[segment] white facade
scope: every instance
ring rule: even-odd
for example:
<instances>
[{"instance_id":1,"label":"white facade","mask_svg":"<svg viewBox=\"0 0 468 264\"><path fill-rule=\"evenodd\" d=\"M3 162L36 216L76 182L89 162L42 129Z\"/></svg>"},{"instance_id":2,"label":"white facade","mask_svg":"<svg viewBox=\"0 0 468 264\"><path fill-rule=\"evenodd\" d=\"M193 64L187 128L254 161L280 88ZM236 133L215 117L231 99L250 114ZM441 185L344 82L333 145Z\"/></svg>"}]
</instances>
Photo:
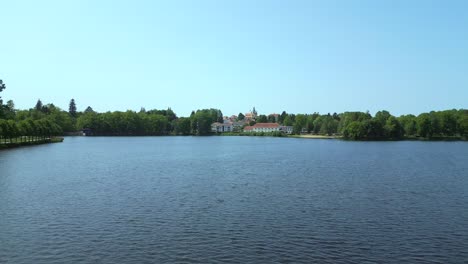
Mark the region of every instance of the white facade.
<instances>
[{"instance_id":1,"label":"white facade","mask_svg":"<svg viewBox=\"0 0 468 264\"><path fill-rule=\"evenodd\" d=\"M281 131L287 134L292 134L293 130L293 127L291 126L282 126L280 127L280 131Z\"/></svg>"},{"instance_id":2,"label":"white facade","mask_svg":"<svg viewBox=\"0 0 468 264\"><path fill-rule=\"evenodd\" d=\"M212 132L220 133L227 132L231 132L233 131L233 127L232 123L213 123L211 127Z\"/></svg>"},{"instance_id":3,"label":"white facade","mask_svg":"<svg viewBox=\"0 0 468 264\"><path fill-rule=\"evenodd\" d=\"M280 128L278 127L256 127L254 126L252 130L255 132L271 132L280 131Z\"/></svg>"},{"instance_id":4,"label":"white facade","mask_svg":"<svg viewBox=\"0 0 468 264\"><path fill-rule=\"evenodd\" d=\"M253 126L246 127L245 132L272 132L281 131L280 128L279 124L275 123L258 123Z\"/></svg>"}]
</instances>

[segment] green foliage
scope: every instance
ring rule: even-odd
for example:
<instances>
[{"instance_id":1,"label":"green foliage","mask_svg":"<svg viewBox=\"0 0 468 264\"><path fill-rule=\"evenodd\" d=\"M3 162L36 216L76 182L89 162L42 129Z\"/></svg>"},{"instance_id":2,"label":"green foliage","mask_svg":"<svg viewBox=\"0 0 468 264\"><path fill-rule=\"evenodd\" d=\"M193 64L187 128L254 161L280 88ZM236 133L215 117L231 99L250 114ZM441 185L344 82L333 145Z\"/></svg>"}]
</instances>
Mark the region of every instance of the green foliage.
<instances>
[{"instance_id":1,"label":"green foliage","mask_svg":"<svg viewBox=\"0 0 468 264\"><path fill-rule=\"evenodd\" d=\"M5 88L6 90L6 86L3 81L3 80L0 79L0 92L2 92Z\"/></svg>"},{"instance_id":2,"label":"green foliage","mask_svg":"<svg viewBox=\"0 0 468 264\"><path fill-rule=\"evenodd\" d=\"M466 110L465 109L464 113L460 114L460 116L457 123L458 123L458 128L459 132L463 137L468 138L468 111Z\"/></svg>"},{"instance_id":3,"label":"green foliage","mask_svg":"<svg viewBox=\"0 0 468 264\"><path fill-rule=\"evenodd\" d=\"M374 118L374 120L378 122L384 127L387 121L391 116L391 115L388 111L384 110L377 112Z\"/></svg>"},{"instance_id":4,"label":"green foliage","mask_svg":"<svg viewBox=\"0 0 468 264\"><path fill-rule=\"evenodd\" d=\"M287 115L283 120L283 125L286 126L292 126L294 124L293 121L292 117L289 115Z\"/></svg>"},{"instance_id":5,"label":"green foliage","mask_svg":"<svg viewBox=\"0 0 468 264\"><path fill-rule=\"evenodd\" d=\"M182 117L177 119L174 127L175 127L174 131L176 135L190 135L191 133L191 123L190 118L186 118Z\"/></svg>"},{"instance_id":6,"label":"green foliage","mask_svg":"<svg viewBox=\"0 0 468 264\"><path fill-rule=\"evenodd\" d=\"M413 115L405 115L398 117L398 121L399 121L403 128L404 134L406 136L415 136L417 132L417 126L416 117Z\"/></svg>"},{"instance_id":7,"label":"green foliage","mask_svg":"<svg viewBox=\"0 0 468 264\"><path fill-rule=\"evenodd\" d=\"M52 121L48 119L32 120L33 119L24 120L17 122L13 120L8 120L0 119L0 136L3 140L3 143L7 143L7 138L10 143L15 143L24 142L28 139L32 140L33 138L36 140L44 139L61 134L62 132L61 128L57 124Z\"/></svg>"},{"instance_id":8,"label":"green foliage","mask_svg":"<svg viewBox=\"0 0 468 264\"><path fill-rule=\"evenodd\" d=\"M430 114L425 113L420 115L417 118L417 132L420 137L428 138L432 137L434 132L434 128L432 126L431 118Z\"/></svg>"},{"instance_id":9,"label":"green foliage","mask_svg":"<svg viewBox=\"0 0 468 264\"><path fill-rule=\"evenodd\" d=\"M315 113L311 115L308 115L306 121L306 125L307 133L309 133L313 132L314 128L314 123L315 119L320 115L317 113Z\"/></svg>"},{"instance_id":10,"label":"green foliage","mask_svg":"<svg viewBox=\"0 0 468 264\"><path fill-rule=\"evenodd\" d=\"M331 135L337 132L339 124L339 121L334 119L330 114L326 114L328 115L322 115L315 118L312 124L313 129L312 131L316 134L322 134Z\"/></svg>"},{"instance_id":11,"label":"green foliage","mask_svg":"<svg viewBox=\"0 0 468 264\"><path fill-rule=\"evenodd\" d=\"M267 118L267 122L270 123L276 123L277 121L275 116L273 115L269 115Z\"/></svg>"},{"instance_id":12,"label":"green foliage","mask_svg":"<svg viewBox=\"0 0 468 264\"><path fill-rule=\"evenodd\" d=\"M279 117L278 118L278 123L283 124L284 126L284 121L287 115L286 111L283 111Z\"/></svg>"},{"instance_id":13,"label":"green foliage","mask_svg":"<svg viewBox=\"0 0 468 264\"><path fill-rule=\"evenodd\" d=\"M363 122L355 121L350 122L352 123L347 124L347 125L343 132L343 136L346 138L355 140L364 139L367 134L367 129L364 124Z\"/></svg>"},{"instance_id":14,"label":"green foliage","mask_svg":"<svg viewBox=\"0 0 468 264\"><path fill-rule=\"evenodd\" d=\"M239 113L237 119L237 121L241 121L245 119L245 115L241 113Z\"/></svg>"},{"instance_id":15,"label":"green foliage","mask_svg":"<svg viewBox=\"0 0 468 264\"><path fill-rule=\"evenodd\" d=\"M440 121L441 134L448 136L452 136L456 134L457 132L457 111L455 110L451 110L447 111L443 111L438 113L438 117Z\"/></svg>"},{"instance_id":16,"label":"green foliage","mask_svg":"<svg viewBox=\"0 0 468 264\"><path fill-rule=\"evenodd\" d=\"M293 134L300 134L303 128L305 128L307 123L307 116L303 114L299 114L297 115L296 115L294 124L293 125Z\"/></svg>"},{"instance_id":17,"label":"green foliage","mask_svg":"<svg viewBox=\"0 0 468 264\"><path fill-rule=\"evenodd\" d=\"M373 117L368 113L358 112L345 112L340 115L340 121L337 129L339 134L340 133L344 133L345 128L352 122L356 121L361 122L366 121L364 120L369 120Z\"/></svg>"},{"instance_id":18,"label":"green foliage","mask_svg":"<svg viewBox=\"0 0 468 264\"><path fill-rule=\"evenodd\" d=\"M322 121L322 123L320 127L320 133L323 134L331 135L337 132L338 125L338 121L333 118L330 114L323 116Z\"/></svg>"},{"instance_id":19,"label":"green foliage","mask_svg":"<svg viewBox=\"0 0 468 264\"><path fill-rule=\"evenodd\" d=\"M404 137L441 138L466 137L466 131L468 115L467 110L449 110L443 111L426 113L420 114L417 118L413 115L404 115L396 118L387 111L379 111L373 119L367 119L358 118L359 115L346 113L341 114L341 119L339 127L345 138L354 139L400 139ZM360 123L359 126L354 122Z\"/></svg>"},{"instance_id":20,"label":"green foliage","mask_svg":"<svg viewBox=\"0 0 468 264\"><path fill-rule=\"evenodd\" d=\"M6 85L2 82L4 81L0 79L0 92L2 92L5 88L6 90ZM3 101L2 103L2 99L0 95L0 106L1 108Z\"/></svg>"},{"instance_id":21,"label":"green foliage","mask_svg":"<svg viewBox=\"0 0 468 264\"><path fill-rule=\"evenodd\" d=\"M69 104L69 114L74 118L78 117L77 116L77 109L76 104L74 99L71 99L70 103Z\"/></svg>"},{"instance_id":22,"label":"green foliage","mask_svg":"<svg viewBox=\"0 0 468 264\"><path fill-rule=\"evenodd\" d=\"M192 113L190 118L178 118L170 108L166 110L153 110L136 112L132 111L120 112L119 111L113 112L99 113L88 111L79 116L77 120L77 129L90 129L94 135L127 136L138 135L142 136L151 135L170 135L168 134L185 135L193 134L202 135L207 135L211 133L211 124L219 120L222 115L221 111L217 109L204 109Z\"/></svg>"},{"instance_id":23,"label":"green foliage","mask_svg":"<svg viewBox=\"0 0 468 264\"><path fill-rule=\"evenodd\" d=\"M85 110L84 113L91 113L95 112L92 107L88 106ZM147 111L142 111L145 112Z\"/></svg>"},{"instance_id":24,"label":"green foliage","mask_svg":"<svg viewBox=\"0 0 468 264\"><path fill-rule=\"evenodd\" d=\"M259 123L267 123L268 121L268 119L266 115L260 115L258 116L256 121Z\"/></svg>"},{"instance_id":25,"label":"green foliage","mask_svg":"<svg viewBox=\"0 0 468 264\"><path fill-rule=\"evenodd\" d=\"M43 104L41 100L39 99L37 102L35 107L36 111L42 111L43 109Z\"/></svg>"},{"instance_id":26,"label":"green foliage","mask_svg":"<svg viewBox=\"0 0 468 264\"><path fill-rule=\"evenodd\" d=\"M211 133L211 124L215 122L223 122L222 117L222 113L220 110L216 109L203 109L201 110L197 110L195 114L191 117L191 126L193 130L192 133L198 135L207 135Z\"/></svg>"},{"instance_id":27,"label":"green foliage","mask_svg":"<svg viewBox=\"0 0 468 264\"><path fill-rule=\"evenodd\" d=\"M398 139L402 137L404 133L403 128L396 118L392 116L388 117L385 123L384 129L385 133L384 136L387 138L394 139Z\"/></svg>"},{"instance_id":28,"label":"green foliage","mask_svg":"<svg viewBox=\"0 0 468 264\"><path fill-rule=\"evenodd\" d=\"M88 112L80 116L77 121L77 129L91 129L94 135L124 136L139 135L165 135L169 133L168 127L170 127L168 118L154 111L150 112L143 112L137 113L132 111L121 112L118 111L114 112L108 112L104 113Z\"/></svg>"}]
</instances>

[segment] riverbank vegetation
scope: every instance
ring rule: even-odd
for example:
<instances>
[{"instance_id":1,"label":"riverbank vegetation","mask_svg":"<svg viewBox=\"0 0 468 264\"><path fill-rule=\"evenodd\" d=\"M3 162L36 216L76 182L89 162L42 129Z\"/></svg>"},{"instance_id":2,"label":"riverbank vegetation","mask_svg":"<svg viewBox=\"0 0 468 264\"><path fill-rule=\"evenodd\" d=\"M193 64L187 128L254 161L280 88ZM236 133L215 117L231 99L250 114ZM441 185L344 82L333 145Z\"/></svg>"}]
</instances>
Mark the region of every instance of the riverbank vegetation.
<instances>
[{"instance_id":1,"label":"riverbank vegetation","mask_svg":"<svg viewBox=\"0 0 468 264\"><path fill-rule=\"evenodd\" d=\"M204 109L193 111L189 117L178 117L174 111L170 108L162 110L147 110L143 108L139 111L119 111L99 113L89 106L80 112L74 99L71 99L67 112L52 104L43 104L40 99L32 108L25 110L16 109L13 101L9 100L5 105L0 96L0 143L10 142L15 139L24 140L36 140L48 138L68 132L78 131L86 129L96 136L148 136L171 135L211 135L211 125L215 122L223 122L223 113L218 109ZM307 135L333 137L355 140L390 140L413 139L436 140L442 139L459 140L466 140L468 136L468 109L457 109L443 111L434 111L417 115L404 115L397 117L392 115L387 111L379 111L373 116L367 112L350 112L327 114L292 114L284 111L278 116L259 114L255 120L250 120L244 125L253 125L257 122L262 123L278 123L284 126L292 126L294 135ZM232 132L223 135L256 136L283 136L280 132L266 133ZM241 112L237 117L237 121L243 121L245 117ZM7 87L0 79L0 92Z\"/></svg>"}]
</instances>

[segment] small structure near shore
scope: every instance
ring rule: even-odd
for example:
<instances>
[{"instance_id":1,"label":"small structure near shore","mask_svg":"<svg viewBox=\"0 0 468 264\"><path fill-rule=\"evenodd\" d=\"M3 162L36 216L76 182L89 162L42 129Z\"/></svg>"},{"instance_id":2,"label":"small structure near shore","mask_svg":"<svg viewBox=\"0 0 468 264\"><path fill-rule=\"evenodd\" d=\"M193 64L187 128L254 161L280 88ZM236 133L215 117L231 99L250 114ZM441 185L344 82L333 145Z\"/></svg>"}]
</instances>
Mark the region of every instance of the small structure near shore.
<instances>
[{"instance_id":1,"label":"small structure near shore","mask_svg":"<svg viewBox=\"0 0 468 264\"><path fill-rule=\"evenodd\" d=\"M84 128L83 130L82 128L82 135L85 136L92 136L93 134L92 130L88 128Z\"/></svg>"}]
</instances>

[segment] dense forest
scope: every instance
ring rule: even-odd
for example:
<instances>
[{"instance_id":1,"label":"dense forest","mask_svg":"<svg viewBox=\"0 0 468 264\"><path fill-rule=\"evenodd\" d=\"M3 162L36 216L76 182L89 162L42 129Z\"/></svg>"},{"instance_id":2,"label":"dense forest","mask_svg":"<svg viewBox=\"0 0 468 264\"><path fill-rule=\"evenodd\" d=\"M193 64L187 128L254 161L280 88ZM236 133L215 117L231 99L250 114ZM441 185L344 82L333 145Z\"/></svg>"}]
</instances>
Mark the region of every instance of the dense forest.
<instances>
[{"instance_id":1,"label":"dense forest","mask_svg":"<svg viewBox=\"0 0 468 264\"><path fill-rule=\"evenodd\" d=\"M128 110L124 112L119 111L100 113L96 112L89 106L83 111L78 111L75 100L71 99L68 111L61 109L53 104L43 104L39 99L35 106L27 110L18 110L11 99L4 104L0 96L0 135L3 141L23 140L44 138L84 129L90 129L94 135L101 136L193 135L211 135L211 123L223 121L223 115L220 109L204 109L193 111L189 117L178 117L171 109L159 110L147 110L143 108L137 112ZM363 112L351 112L327 114L291 114L284 111L276 119L270 115L259 115L255 121L251 121L245 125L252 125L256 123L277 122L286 126L293 126L293 134L309 133L323 135L335 135L354 140L394 140L410 138L427 139L468 139L468 109L455 110L433 111L429 113L423 113L417 116L413 115L392 116L388 111L380 111L373 115ZM0 79L0 92L7 88ZM244 116L241 112L238 116L239 121L243 120Z\"/></svg>"}]
</instances>

